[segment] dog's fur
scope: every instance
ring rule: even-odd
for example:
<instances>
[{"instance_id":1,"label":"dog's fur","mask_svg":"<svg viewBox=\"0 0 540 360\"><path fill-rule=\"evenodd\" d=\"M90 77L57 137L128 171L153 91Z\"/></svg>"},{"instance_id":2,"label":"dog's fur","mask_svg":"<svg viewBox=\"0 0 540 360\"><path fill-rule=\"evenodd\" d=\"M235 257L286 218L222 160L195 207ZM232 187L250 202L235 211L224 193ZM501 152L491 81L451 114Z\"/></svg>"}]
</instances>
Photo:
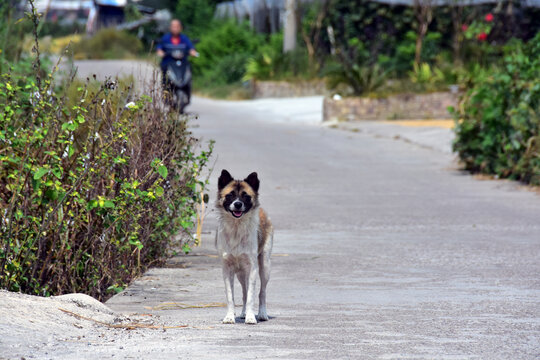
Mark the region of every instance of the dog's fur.
<instances>
[{"instance_id":1,"label":"dog's fur","mask_svg":"<svg viewBox=\"0 0 540 360\"><path fill-rule=\"evenodd\" d=\"M234 292L234 275L236 275L242 287L243 293L243 306L242 315L245 319L245 324L256 324L257 322L254 312L254 299L256 287L257 272L260 277L259 307L258 318L260 322L268 320L266 305L266 288L270 275L270 261L273 239L273 229L270 220L263 209L259 207L258 194L259 180L255 171L243 180L234 180L227 170L223 170L218 181L218 196L216 204L219 223L216 238L216 246L222 260L223 272L228 309L222 323L235 323Z\"/></svg>"}]
</instances>

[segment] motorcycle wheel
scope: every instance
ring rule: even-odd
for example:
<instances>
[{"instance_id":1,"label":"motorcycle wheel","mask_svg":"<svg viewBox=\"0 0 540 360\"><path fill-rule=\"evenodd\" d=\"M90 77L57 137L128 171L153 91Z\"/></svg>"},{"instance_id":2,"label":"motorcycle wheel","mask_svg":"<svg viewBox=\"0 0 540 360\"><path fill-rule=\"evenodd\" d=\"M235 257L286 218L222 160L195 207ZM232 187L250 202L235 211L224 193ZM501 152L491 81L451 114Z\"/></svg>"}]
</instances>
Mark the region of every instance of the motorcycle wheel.
<instances>
[{"instance_id":1,"label":"motorcycle wheel","mask_svg":"<svg viewBox=\"0 0 540 360\"><path fill-rule=\"evenodd\" d=\"M179 110L180 114L184 114L184 110L188 103L188 97L186 93L180 89L179 88L176 92L177 102L177 109Z\"/></svg>"}]
</instances>

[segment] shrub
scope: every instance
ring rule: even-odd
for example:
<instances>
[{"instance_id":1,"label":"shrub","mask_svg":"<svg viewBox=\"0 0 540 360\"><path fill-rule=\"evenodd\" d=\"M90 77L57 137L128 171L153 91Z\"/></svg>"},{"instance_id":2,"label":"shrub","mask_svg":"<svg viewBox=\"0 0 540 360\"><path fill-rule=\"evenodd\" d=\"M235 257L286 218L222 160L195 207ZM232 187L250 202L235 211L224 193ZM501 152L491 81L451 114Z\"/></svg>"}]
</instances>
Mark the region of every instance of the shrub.
<instances>
[{"instance_id":1,"label":"shrub","mask_svg":"<svg viewBox=\"0 0 540 360\"><path fill-rule=\"evenodd\" d=\"M349 67L346 67L340 64L332 64L327 66L325 73L327 77L327 85L330 89L335 90L342 89L343 94L348 95L353 95L357 96L364 95L377 90L384 85L388 74L382 70L377 64L370 66L364 65L364 66L355 64Z\"/></svg>"},{"instance_id":2,"label":"shrub","mask_svg":"<svg viewBox=\"0 0 540 360\"><path fill-rule=\"evenodd\" d=\"M326 68L324 73L328 78L327 82L329 89L337 89L340 85L345 86L345 93L348 95L354 95L359 96L376 90L383 86L389 72L381 69L379 65L370 61L370 55L364 44L356 38L349 40L347 48L341 49L338 54L338 63L329 64Z\"/></svg>"},{"instance_id":3,"label":"shrub","mask_svg":"<svg viewBox=\"0 0 540 360\"><path fill-rule=\"evenodd\" d=\"M227 55L221 58L219 62L217 62L213 68L207 70L203 77L205 83L209 84L218 85L231 84L239 81L244 77L246 66L249 56L244 53L236 53Z\"/></svg>"},{"instance_id":4,"label":"shrub","mask_svg":"<svg viewBox=\"0 0 540 360\"><path fill-rule=\"evenodd\" d=\"M444 73L439 69L435 67L431 67L428 63L422 63L419 65L413 63L413 71L409 71L409 77L411 81L419 86L421 90L426 91L436 90L438 85L442 83L445 79Z\"/></svg>"},{"instance_id":5,"label":"shrub","mask_svg":"<svg viewBox=\"0 0 540 360\"><path fill-rule=\"evenodd\" d=\"M294 50L283 54L283 33L271 34L265 45L260 46L256 54L250 57L246 65L244 80L278 80L307 79L311 79L319 76L318 72L310 65L308 54L305 47L299 46Z\"/></svg>"},{"instance_id":6,"label":"shrub","mask_svg":"<svg viewBox=\"0 0 540 360\"><path fill-rule=\"evenodd\" d=\"M148 265L161 262L167 256L171 237L181 230L187 231L192 227L196 204L202 200L197 187L203 185L195 179L207 161L208 153L194 154L195 141L186 129L186 121L167 111L156 96L135 98L130 89L109 81L95 90L87 86L78 87L75 105L68 107L69 101L50 92L50 82L41 89L32 79L14 78L4 73L0 86L0 205L4 210L0 217L0 286L11 290L44 295L68 292L85 292L99 299L107 298L113 289L126 283ZM131 100L130 108L123 106Z\"/></svg>"},{"instance_id":7,"label":"shrub","mask_svg":"<svg viewBox=\"0 0 540 360\"><path fill-rule=\"evenodd\" d=\"M15 16L16 12L15 3L12 1L8 2L4 1L0 3L0 71L3 71L3 64L7 61L12 62L19 59L22 52L22 46L24 35L31 27L31 21L25 18L18 20Z\"/></svg>"},{"instance_id":8,"label":"shrub","mask_svg":"<svg viewBox=\"0 0 540 360\"><path fill-rule=\"evenodd\" d=\"M506 53L503 64L500 68L493 68L486 72L472 73L469 88L461 100L459 108L453 111L457 120L455 148L466 168L472 171L488 173L519 180L536 185L540 184L540 82L540 32L534 38L524 45L520 41L506 48Z\"/></svg>"},{"instance_id":9,"label":"shrub","mask_svg":"<svg viewBox=\"0 0 540 360\"><path fill-rule=\"evenodd\" d=\"M120 31L110 28L106 28L98 31L94 36L83 39L73 45L74 58L79 59L117 59L134 58L143 51L143 44L137 37L125 31Z\"/></svg>"},{"instance_id":10,"label":"shrub","mask_svg":"<svg viewBox=\"0 0 540 360\"><path fill-rule=\"evenodd\" d=\"M8 72L1 75L0 86L0 219L0 287L15 291L44 295L72 292L84 292L102 300L112 295L148 266L162 262L169 254L172 237L180 232L184 250L188 252L196 205L204 199L201 193L205 183L197 180L208 159L209 151L195 152L197 141L187 130L187 119L169 111L162 103L156 84L147 97L135 95L132 87L110 80L101 85L66 83L62 90L54 87L54 74L42 77L36 60L37 73L21 76Z\"/></svg>"},{"instance_id":11,"label":"shrub","mask_svg":"<svg viewBox=\"0 0 540 360\"><path fill-rule=\"evenodd\" d=\"M217 24L205 34L201 37L201 41L197 46L197 50L201 54L200 58L192 59L194 75L207 77L210 82L226 83L241 79L244 73L247 60L250 56L256 52L263 42L263 36L255 33L250 28L248 24L237 24L233 22L225 22ZM227 72L232 72L232 75L228 75ZM225 61L225 64L220 64Z\"/></svg>"}]
</instances>

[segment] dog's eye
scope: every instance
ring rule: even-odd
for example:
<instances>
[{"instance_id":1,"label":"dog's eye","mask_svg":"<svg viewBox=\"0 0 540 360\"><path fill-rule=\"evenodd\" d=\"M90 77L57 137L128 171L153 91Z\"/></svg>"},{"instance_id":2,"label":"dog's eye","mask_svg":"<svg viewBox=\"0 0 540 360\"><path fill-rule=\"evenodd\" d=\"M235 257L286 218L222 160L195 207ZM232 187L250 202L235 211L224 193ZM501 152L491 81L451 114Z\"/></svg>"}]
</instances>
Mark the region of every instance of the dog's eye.
<instances>
[{"instance_id":1,"label":"dog's eye","mask_svg":"<svg viewBox=\"0 0 540 360\"><path fill-rule=\"evenodd\" d=\"M233 194L230 193L226 195L225 198L227 200L231 200L233 198Z\"/></svg>"}]
</instances>

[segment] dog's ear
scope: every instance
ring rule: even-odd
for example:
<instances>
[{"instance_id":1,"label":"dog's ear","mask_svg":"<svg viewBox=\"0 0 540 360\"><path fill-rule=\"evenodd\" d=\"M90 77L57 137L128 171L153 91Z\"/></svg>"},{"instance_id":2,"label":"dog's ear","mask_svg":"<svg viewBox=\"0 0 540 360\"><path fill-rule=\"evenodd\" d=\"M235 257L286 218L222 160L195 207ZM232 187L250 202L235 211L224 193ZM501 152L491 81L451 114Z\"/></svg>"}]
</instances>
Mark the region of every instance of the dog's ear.
<instances>
[{"instance_id":1,"label":"dog's ear","mask_svg":"<svg viewBox=\"0 0 540 360\"><path fill-rule=\"evenodd\" d=\"M220 176L218 180L218 190L220 190L224 188L226 186L232 181L234 180L230 173L227 170L223 169Z\"/></svg>"},{"instance_id":2,"label":"dog's ear","mask_svg":"<svg viewBox=\"0 0 540 360\"><path fill-rule=\"evenodd\" d=\"M259 181L258 176L256 172L252 172L252 173L248 175L248 177L243 180L247 183L248 183L255 192L258 192L260 182Z\"/></svg>"}]
</instances>

